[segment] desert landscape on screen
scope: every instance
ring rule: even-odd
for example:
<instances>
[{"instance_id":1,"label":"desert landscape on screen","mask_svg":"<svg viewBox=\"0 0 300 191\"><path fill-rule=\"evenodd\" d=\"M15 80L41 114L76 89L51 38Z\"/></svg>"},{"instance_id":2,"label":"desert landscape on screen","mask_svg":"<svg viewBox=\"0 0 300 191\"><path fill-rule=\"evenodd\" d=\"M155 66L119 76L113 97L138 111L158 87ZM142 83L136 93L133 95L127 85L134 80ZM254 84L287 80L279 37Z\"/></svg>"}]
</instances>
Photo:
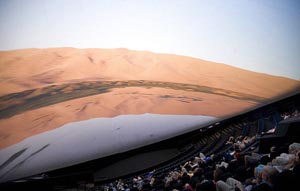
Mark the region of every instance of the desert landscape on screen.
<instances>
[{"instance_id":1,"label":"desert landscape on screen","mask_svg":"<svg viewBox=\"0 0 300 191\"><path fill-rule=\"evenodd\" d=\"M51 48L47 49L28 49L0 52L0 149L10 146L32 136L58 128L68 123L103 117L116 117L122 115L151 113L151 114L186 115L199 115L223 118L267 103L274 99L299 92L299 81L287 78L249 71L221 63L217 63L189 57L167 54L161 54L144 51L136 51L125 49L86 49L64 48Z\"/></svg>"}]
</instances>

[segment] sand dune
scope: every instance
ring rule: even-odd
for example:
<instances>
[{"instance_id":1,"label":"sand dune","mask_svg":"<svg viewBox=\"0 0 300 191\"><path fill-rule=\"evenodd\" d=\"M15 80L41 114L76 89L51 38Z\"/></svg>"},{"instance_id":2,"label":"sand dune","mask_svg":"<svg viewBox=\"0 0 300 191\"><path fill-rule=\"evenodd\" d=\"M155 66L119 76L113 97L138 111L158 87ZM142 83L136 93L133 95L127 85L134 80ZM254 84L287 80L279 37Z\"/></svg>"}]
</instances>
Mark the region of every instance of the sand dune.
<instances>
[{"instance_id":1,"label":"sand dune","mask_svg":"<svg viewBox=\"0 0 300 191\"><path fill-rule=\"evenodd\" d=\"M163 54L159 54L143 51L133 51L125 49L86 49L64 48L53 48L49 49L29 49L0 52L0 111L2 115L0 119L0 148L14 144L34 135L57 128L67 123L100 117L114 117L119 115L153 113L158 114L191 115L200 115L211 116L220 118L238 113L251 108L256 107L265 101L269 101L277 97L300 91L299 81L248 71L223 64L182 56ZM90 85L98 82L110 84L139 84L141 80L145 80L144 86L110 86L104 91L94 88L99 87ZM49 103L43 103L48 98L52 98L56 95L55 100L48 99ZM158 85L152 86L148 84L158 83ZM90 88L82 91L81 87ZM30 102L33 98L35 102ZM39 100L35 99L40 96Z\"/></svg>"},{"instance_id":2,"label":"sand dune","mask_svg":"<svg viewBox=\"0 0 300 191\"><path fill-rule=\"evenodd\" d=\"M268 98L279 95L283 93L299 87L299 81L258 73L248 71L237 68L231 66L183 56L164 54L159 54L143 51L133 51L125 49L85 49L63 48L52 48L50 49L29 49L10 51L4 51L0 52L0 87L1 85L0 95L32 89L47 86L51 84L57 84L73 82L103 80L143 80L162 81L202 85L257 95Z\"/></svg>"}]
</instances>

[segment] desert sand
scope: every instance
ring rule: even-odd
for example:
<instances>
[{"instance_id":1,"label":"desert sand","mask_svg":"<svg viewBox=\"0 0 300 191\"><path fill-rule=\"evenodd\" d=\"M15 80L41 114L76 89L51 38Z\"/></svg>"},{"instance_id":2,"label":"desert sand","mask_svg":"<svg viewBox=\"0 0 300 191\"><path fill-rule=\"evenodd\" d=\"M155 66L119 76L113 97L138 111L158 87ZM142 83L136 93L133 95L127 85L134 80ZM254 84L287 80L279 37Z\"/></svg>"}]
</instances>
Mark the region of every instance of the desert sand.
<instances>
[{"instance_id":1,"label":"desert sand","mask_svg":"<svg viewBox=\"0 0 300 191\"><path fill-rule=\"evenodd\" d=\"M170 90L162 88L152 88L150 89L129 87L131 88L122 88L103 94L72 100L33 110L16 115L7 119L0 120L0 134L1 136L0 149L18 142L26 138L61 126L67 123L100 117L114 117L119 115L151 113L160 114L189 115L201 115L212 116L220 118L257 106L257 102L244 101L222 96L203 93L190 92L179 90Z\"/></svg>"},{"instance_id":2,"label":"desert sand","mask_svg":"<svg viewBox=\"0 0 300 191\"><path fill-rule=\"evenodd\" d=\"M297 87L299 88L299 81L293 80L286 78L248 71L223 64L183 56L164 54L159 54L143 51L135 51L124 49L86 49L64 48L52 48L48 49L27 49L11 51L0 51L0 87L1 85L0 95L32 89L49 85L82 81L113 80L139 80L162 81L192 84L202 85L257 95L267 98L281 94Z\"/></svg>"},{"instance_id":3,"label":"desert sand","mask_svg":"<svg viewBox=\"0 0 300 191\"><path fill-rule=\"evenodd\" d=\"M59 127L67 123L101 117L114 117L119 115L151 113L155 114L198 115L212 116L220 118L239 113L262 104L263 102L239 99L229 96L233 92L242 95L258 96L267 102L275 98L300 91L299 81L286 78L248 71L223 64L182 56L166 54L158 54L145 51L135 51L124 49L86 49L64 48L52 48L48 49L28 49L0 52L0 100L0 110L13 104L20 103L15 107L22 107L24 91L31 90L35 96L41 95L42 88L54 87L64 84L71 84L92 81L113 81L143 80L189 84L222 89L223 95L218 95L213 93L188 91L166 87L131 87L113 88L104 93L82 97L76 97L36 108L29 108L21 113L12 113L6 117L0 118L0 149L19 142L27 138ZM13 100L1 99L6 96L12 96ZM48 96L59 93L53 90ZM67 86L63 91L69 91ZM72 96L72 90L68 96Z\"/></svg>"}]
</instances>

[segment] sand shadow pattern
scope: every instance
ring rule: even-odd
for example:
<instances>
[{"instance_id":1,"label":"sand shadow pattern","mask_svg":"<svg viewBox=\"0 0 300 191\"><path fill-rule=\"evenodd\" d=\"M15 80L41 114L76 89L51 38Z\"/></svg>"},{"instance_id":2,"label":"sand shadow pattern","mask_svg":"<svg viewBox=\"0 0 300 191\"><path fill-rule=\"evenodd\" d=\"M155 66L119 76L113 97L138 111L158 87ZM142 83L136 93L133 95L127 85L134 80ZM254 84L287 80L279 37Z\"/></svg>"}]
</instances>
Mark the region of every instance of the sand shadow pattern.
<instances>
[{"instance_id":1,"label":"sand shadow pattern","mask_svg":"<svg viewBox=\"0 0 300 191\"><path fill-rule=\"evenodd\" d=\"M8 94L0 97L0 119L8 118L26 111L40 108L62 102L94 95L107 93L117 88L137 87L150 88L160 88L205 93L228 97L240 100L250 101L258 103L264 103L268 99L258 96L224 89L190 84L186 84L169 82L137 80L130 81L103 81L85 82L68 84L52 85L39 89L27 90L23 92ZM180 98L180 101L191 101ZM197 102L202 100L193 100Z\"/></svg>"}]
</instances>

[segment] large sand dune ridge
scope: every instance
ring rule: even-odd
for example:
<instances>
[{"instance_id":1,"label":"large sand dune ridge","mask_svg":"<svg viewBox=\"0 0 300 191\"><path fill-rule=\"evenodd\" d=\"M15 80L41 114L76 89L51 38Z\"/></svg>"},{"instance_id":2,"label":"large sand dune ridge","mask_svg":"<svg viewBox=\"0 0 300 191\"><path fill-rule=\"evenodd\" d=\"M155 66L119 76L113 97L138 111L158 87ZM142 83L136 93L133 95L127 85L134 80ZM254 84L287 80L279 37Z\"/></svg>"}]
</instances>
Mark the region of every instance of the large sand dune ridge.
<instances>
[{"instance_id":1,"label":"large sand dune ridge","mask_svg":"<svg viewBox=\"0 0 300 191\"><path fill-rule=\"evenodd\" d=\"M49 49L27 49L11 51L4 51L0 52L0 87L1 85L0 95L47 86L50 84L56 84L83 81L92 80L142 80L161 81L202 85L219 88L267 97L277 96L298 86L299 89L299 81L293 80L286 78L253 72L237 68L224 64L216 63L194 58L182 56L166 54L159 54L143 51L135 51L124 49L86 49L64 48L51 48Z\"/></svg>"}]
</instances>

